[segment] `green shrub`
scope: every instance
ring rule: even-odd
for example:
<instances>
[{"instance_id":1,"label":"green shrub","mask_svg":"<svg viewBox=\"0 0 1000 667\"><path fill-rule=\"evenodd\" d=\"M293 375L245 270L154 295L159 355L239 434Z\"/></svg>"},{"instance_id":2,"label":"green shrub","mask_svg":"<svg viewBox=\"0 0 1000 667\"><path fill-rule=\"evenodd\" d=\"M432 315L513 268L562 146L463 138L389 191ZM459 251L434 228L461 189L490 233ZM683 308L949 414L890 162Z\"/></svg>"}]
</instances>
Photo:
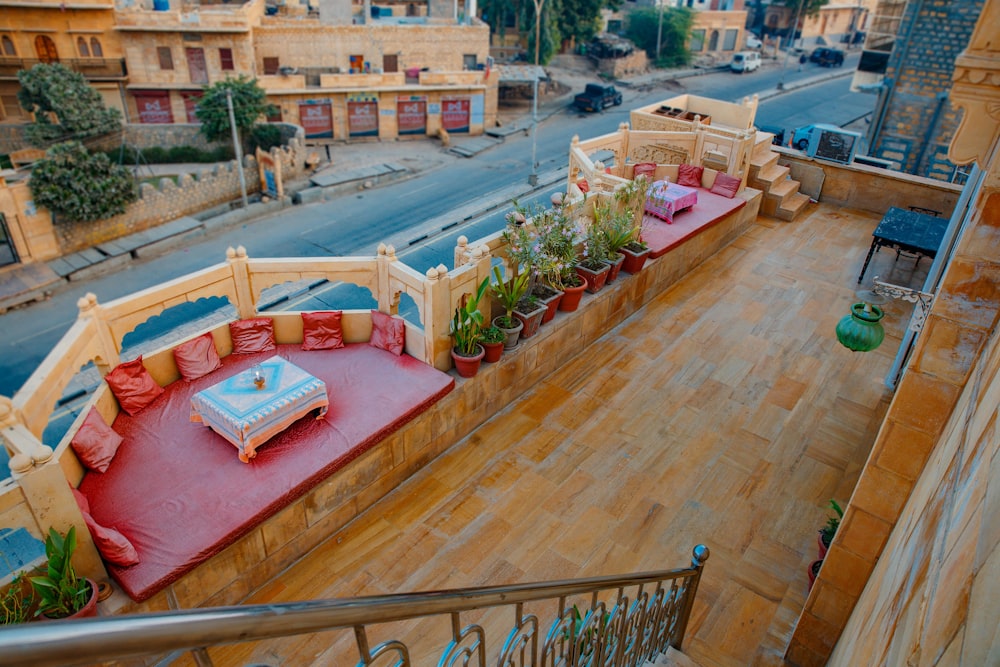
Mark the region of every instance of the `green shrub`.
<instances>
[{"instance_id":1,"label":"green shrub","mask_svg":"<svg viewBox=\"0 0 1000 667\"><path fill-rule=\"evenodd\" d=\"M267 124L257 124L251 129L250 136L250 149L252 153L258 147L263 151L267 152L273 147L282 145L282 135L281 130L278 126Z\"/></svg>"},{"instance_id":2,"label":"green shrub","mask_svg":"<svg viewBox=\"0 0 1000 667\"><path fill-rule=\"evenodd\" d=\"M91 153L78 141L57 144L48 150L45 157L34 165L29 184L35 203L70 221L89 221L107 218L124 212L128 204L137 199L139 190L129 169L113 163L105 153Z\"/></svg>"}]
</instances>

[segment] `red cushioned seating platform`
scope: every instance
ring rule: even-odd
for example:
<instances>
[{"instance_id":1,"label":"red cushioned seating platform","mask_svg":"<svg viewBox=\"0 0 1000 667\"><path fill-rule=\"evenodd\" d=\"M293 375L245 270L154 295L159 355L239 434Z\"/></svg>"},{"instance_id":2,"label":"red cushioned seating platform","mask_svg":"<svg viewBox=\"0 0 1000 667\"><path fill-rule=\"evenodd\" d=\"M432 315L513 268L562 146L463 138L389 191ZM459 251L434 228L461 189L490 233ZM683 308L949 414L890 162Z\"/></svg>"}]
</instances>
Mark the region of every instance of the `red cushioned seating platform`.
<instances>
[{"instance_id":1,"label":"red cushioned seating platform","mask_svg":"<svg viewBox=\"0 0 1000 667\"><path fill-rule=\"evenodd\" d=\"M236 448L203 424L190 422L190 396L275 354L271 352L225 357L222 368L192 382L174 381L154 405L133 417L121 412L113 426L125 439L105 474L87 473L79 487L89 500L93 517L102 525L117 528L135 545L141 563L128 568L108 565L111 574L134 601L144 601L231 544L446 395L454 387L454 378L405 354L400 357L362 342L331 351L302 351L299 345L278 345L278 354L326 382L331 405L325 418L317 421L312 412L260 447L249 464L239 461Z\"/></svg>"},{"instance_id":2,"label":"red cushioned seating platform","mask_svg":"<svg viewBox=\"0 0 1000 667\"><path fill-rule=\"evenodd\" d=\"M719 222L728 215L746 204L745 200L737 196L732 199L712 193L703 188L698 188L698 202L689 209L674 214L672 223L667 223L651 215L645 215L643 221L642 238L650 248L650 258L658 258L684 241Z\"/></svg>"}]
</instances>

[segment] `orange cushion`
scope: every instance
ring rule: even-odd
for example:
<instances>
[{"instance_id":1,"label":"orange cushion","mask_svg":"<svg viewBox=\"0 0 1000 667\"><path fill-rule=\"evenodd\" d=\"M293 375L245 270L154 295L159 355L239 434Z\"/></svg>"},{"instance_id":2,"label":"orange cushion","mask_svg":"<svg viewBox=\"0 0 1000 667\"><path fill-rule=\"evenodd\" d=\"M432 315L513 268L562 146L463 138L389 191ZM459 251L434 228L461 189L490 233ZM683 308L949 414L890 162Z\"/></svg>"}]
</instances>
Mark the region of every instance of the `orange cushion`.
<instances>
[{"instance_id":1,"label":"orange cushion","mask_svg":"<svg viewBox=\"0 0 1000 667\"><path fill-rule=\"evenodd\" d=\"M120 364L104 377L119 403L120 407L129 415L136 415L163 393L163 388L156 383L142 364L141 354L137 359Z\"/></svg>"},{"instance_id":2,"label":"orange cushion","mask_svg":"<svg viewBox=\"0 0 1000 667\"><path fill-rule=\"evenodd\" d=\"M221 367L221 361L218 355L211 332L179 345L172 351L179 371L184 380L189 381L202 377Z\"/></svg>"},{"instance_id":3,"label":"orange cushion","mask_svg":"<svg viewBox=\"0 0 1000 667\"><path fill-rule=\"evenodd\" d=\"M229 324L233 347L233 354L249 354L276 350L276 346L273 329L273 322L271 318L254 318L232 322Z\"/></svg>"},{"instance_id":4,"label":"orange cushion","mask_svg":"<svg viewBox=\"0 0 1000 667\"><path fill-rule=\"evenodd\" d=\"M344 347L342 327L342 311L326 311L322 312L305 312L301 313L303 325L303 350L317 350L336 349Z\"/></svg>"},{"instance_id":5,"label":"orange cushion","mask_svg":"<svg viewBox=\"0 0 1000 667\"><path fill-rule=\"evenodd\" d=\"M84 421L71 441L71 446L83 465L90 470L102 473L106 471L122 442L123 438L109 426L105 422L95 408L91 407Z\"/></svg>"},{"instance_id":6,"label":"orange cushion","mask_svg":"<svg viewBox=\"0 0 1000 667\"><path fill-rule=\"evenodd\" d=\"M710 191L715 194L721 195L731 199L735 196L739 189L741 183L741 179L720 172L716 177L715 181Z\"/></svg>"},{"instance_id":7,"label":"orange cushion","mask_svg":"<svg viewBox=\"0 0 1000 667\"><path fill-rule=\"evenodd\" d=\"M678 168L678 177L677 184L690 187L700 187L703 167L689 164L681 164Z\"/></svg>"},{"instance_id":8,"label":"orange cushion","mask_svg":"<svg viewBox=\"0 0 1000 667\"><path fill-rule=\"evenodd\" d=\"M139 562L139 557L133 545L124 535L114 528L105 527L98 524L88 512L82 512L95 544L103 559L111 563L124 567L132 566Z\"/></svg>"},{"instance_id":9,"label":"orange cushion","mask_svg":"<svg viewBox=\"0 0 1000 667\"><path fill-rule=\"evenodd\" d=\"M369 343L374 347L386 350L398 356L403 352L405 338L405 326L402 320L372 309L371 313L372 323L372 331Z\"/></svg>"}]
</instances>

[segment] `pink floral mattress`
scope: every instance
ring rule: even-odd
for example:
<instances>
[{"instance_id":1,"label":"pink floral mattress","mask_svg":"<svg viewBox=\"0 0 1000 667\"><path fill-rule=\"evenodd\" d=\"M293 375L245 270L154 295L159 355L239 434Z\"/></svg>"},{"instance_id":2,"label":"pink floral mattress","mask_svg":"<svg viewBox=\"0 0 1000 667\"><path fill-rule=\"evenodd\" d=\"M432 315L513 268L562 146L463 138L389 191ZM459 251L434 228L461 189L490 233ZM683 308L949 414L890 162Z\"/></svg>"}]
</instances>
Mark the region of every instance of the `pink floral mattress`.
<instances>
[{"instance_id":1,"label":"pink floral mattress","mask_svg":"<svg viewBox=\"0 0 1000 667\"><path fill-rule=\"evenodd\" d=\"M698 197L697 189L665 181L655 181L648 189L645 207L646 212L672 224L674 214L682 210L692 207L697 203Z\"/></svg>"}]
</instances>

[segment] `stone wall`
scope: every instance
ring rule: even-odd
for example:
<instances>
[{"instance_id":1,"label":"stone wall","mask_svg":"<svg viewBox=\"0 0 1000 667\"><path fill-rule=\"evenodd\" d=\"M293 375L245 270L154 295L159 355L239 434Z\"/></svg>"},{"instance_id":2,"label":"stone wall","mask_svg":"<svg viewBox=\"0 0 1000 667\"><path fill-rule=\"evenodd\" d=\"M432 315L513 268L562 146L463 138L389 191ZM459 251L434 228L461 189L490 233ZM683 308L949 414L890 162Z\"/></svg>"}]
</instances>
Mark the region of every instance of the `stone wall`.
<instances>
[{"instance_id":1,"label":"stone wall","mask_svg":"<svg viewBox=\"0 0 1000 667\"><path fill-rule=\"evenodd\" d=\"M68 254L167 222L239 198L241 193L238 166L234 161L205 168L195 176L181 174L176 185L171 179L163 178L157 187L145 183L140 188L140 199L132 204L124 214L102 220L90 222L67 222L56 219L55 230L59 243L61 254ZM305 152L301 139L296 136L286 148L272 148L272 155L281 162L283 178L289 179L301 174L304 168ZM257 162L253 157L247 155L244 159L244 171L248 193L253 193L261 190Z\"/></svg>"},{"instance_id":2,"label":"stone wall","mask_svg":"<svg viewBox=\"0 0 1000 667\"><path fill-rule=\"evenodd\" d=\"M872 154L902 164L901 171L946 181L951 180L955 167L947 158L947 151L961 118L961 112L948 103L946 93L950 90L956 56L966 47L985 0L927 0L921 3L908 3L902 21L904 27L913 21L908 50L899 40L890 58L885 76L895 84L888 90L887 106L879 134L874 138Z\"/></svg>"},{"instance_id":3,"label":"stone wall","mask_svg":"<svg viewBox=\"0 0 1000 667\"><path fill-rule=\"evenodd\" d=\"M609 58L599 59L597 65L600 73L614 78L619 78L648 71L648 58L644 50L637 50L628 56L620 58Z\"/></svg>"}]
</instances>

